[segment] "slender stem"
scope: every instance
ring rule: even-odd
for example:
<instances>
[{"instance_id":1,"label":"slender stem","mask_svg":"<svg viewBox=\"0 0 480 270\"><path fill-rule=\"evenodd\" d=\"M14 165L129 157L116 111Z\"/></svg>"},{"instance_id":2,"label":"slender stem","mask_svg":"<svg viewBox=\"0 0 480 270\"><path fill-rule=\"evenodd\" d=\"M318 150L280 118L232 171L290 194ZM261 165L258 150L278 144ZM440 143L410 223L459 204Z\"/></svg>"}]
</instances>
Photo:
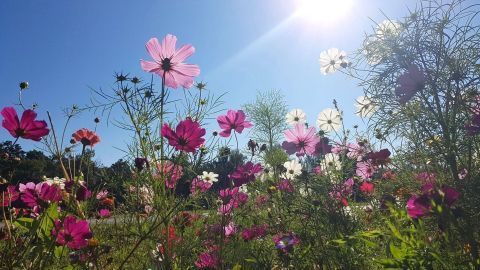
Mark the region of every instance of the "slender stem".
<instances>
[{"instance_id":1,"label":"slender stem","mask_svg":"<svg viewBox=\"0 0 480 270\"><path fill-rule=\"evenodd\" d=\"M54 140L54 143L56 151L57 158L59 162L63 173L66 180L69 180L70 178L66 169L63 163L62 156L59 148L55 131L52 119L50 114L47 110L47 114L51 128Z\"/></svg>"}]
</instances>

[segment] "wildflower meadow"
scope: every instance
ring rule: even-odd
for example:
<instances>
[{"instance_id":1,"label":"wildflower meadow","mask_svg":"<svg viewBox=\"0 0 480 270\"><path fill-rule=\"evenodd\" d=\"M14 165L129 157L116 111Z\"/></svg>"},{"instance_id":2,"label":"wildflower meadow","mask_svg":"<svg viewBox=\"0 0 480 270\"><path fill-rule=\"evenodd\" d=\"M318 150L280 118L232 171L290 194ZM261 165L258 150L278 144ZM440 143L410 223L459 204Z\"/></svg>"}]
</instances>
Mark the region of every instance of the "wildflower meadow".
<instances>
[{"instance_id":1,"label":"wildflower meadow","mask_svg":"<svg viewBox=\"0 0 480 270\"><path fill-rule=\"evenodd\" d=\"M0 269L398 269L480 269L480 4L464 0L419 0L407 10L407 16L394 18L384 13L384 20L373 22L355 51L330 47L318 48L317 71L320 80L333 76L354 81L357 89L354 104L344 104L332 99L329 107L317 107L317 115L310 115L299 104L292 108L280 90L260 90L241 106L233 106L223 91L213 89L199 78L204 64L193 61L196 51L187 34L176 34L163 27L137 46L146 50L134 60L143 73L115 72L111 85L89 88L89 104L68 106L61 114L57 109L25 102L25 98L34 98L40 90L26 78L15 90L2 87L1 93L18 91L15 101L1 108L2 132L0 151ZM120 129L128 135L119 147L123 157L108 167L95 161L101 153L95 151L104 143L114 139L101 133L101 125ZM347 124L346 106L353 107L363 126ZM74 121L85 114L93 121ZM33 145L33 150L23 150L24 145Z\"/></svg>"}]
</instances>

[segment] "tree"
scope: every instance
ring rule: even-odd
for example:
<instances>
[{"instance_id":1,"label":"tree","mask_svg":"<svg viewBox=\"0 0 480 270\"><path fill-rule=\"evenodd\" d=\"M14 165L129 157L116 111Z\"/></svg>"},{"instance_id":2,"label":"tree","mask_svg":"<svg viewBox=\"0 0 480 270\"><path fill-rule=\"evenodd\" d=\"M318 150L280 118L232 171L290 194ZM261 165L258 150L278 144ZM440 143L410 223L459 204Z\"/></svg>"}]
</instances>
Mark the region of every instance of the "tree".
<instances>
[{"instance_id":1,"label":"tree","mask_svg":"<svg viewBox=\"0 0 480 270\"><path fill-rule=\"evenodd\" d=\"M283 132L286 128L285 116L287 113L287 106L283 95L277 90L270 90L272 91L258 92L255 101L252 103L245 104L243 107L249 117L253 121L254 125L252 130L254 139L260 144L265 143L271 148L283 138Z\"/></svg>"}]
</instances>

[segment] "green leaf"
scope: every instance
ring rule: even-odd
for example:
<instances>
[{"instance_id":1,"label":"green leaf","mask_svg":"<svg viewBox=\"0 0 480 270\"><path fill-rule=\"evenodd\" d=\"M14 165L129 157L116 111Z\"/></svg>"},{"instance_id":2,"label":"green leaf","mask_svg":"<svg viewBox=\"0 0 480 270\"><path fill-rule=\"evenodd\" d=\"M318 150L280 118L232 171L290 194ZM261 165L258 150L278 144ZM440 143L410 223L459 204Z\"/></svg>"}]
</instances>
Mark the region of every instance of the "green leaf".
<instances>
[{"instance_id":1,"label":"green leaf","mask_svg":"<svg viewBox=\"0 0 480 270\"><path fill-rule=\"evenodd\" d=\"M54 250L54 254L57 259L59 259L68 253L68 249L63 246L56 246Z\"/></svg>"},{"instance_id":2,"label":"green leaf","mask_svg":"<svg viewBox=\"0 0 480 270\"><path fill-rule=\"evenodd\" d=\"M392 243L390 243L389 248L390 248L390 252L395 259L402 259L404 257L404 253L401 249L397 247Z\"/></svg>"},{"instance_id":3,"label":"green leaf","mask_svg":"<svg viewBox=\"0 0 480 270\"><path fill-rule=\"evenodd\" d=\"M257 263L257 260L253 258L249 258L244 260L247 262L252 263Z\"/></svg>"},{"instance_id":4,"label":"green leaf","mask_svg":"<svg viewBox=\"0 0 480 270\"><path fill-rule=\"evenodd\" d=\"M241 270L242 268L242 266L238 264L237 264L231 269L234 270Z\"/></svg>"},{"instance_id":5,"label":"green leaf","mask_svg":"<svg viewBox=\"0 0 480 270\"><path fill-rule=\"evenodd\" d=\"M54 220L58 219L59 215L58 211L58 207L56 203L54 203L50 205L41 218L40 229L39 236L48 239L50 239L52 228L53 230L54 224Z\"/></svg>"},{"instance_id":6,"label":"green leaf","mask_svg":"<svg viewBox=\"0 0 480 270\"><path fill-rule=\"evenodd\" d=\"M13 223L15 227L20 228L18 229L29 231L33 226L33 222L34 220L32 218L22 217L20 218L19 218Z\"/></svg>"},{"instance_id":7,"label":"green leaf","mask_svg":"<svg viewBox=\"0 0 480 270\"><path fill-rule=\"evenodd\" d=\"M389 221L387 221L387 224L391 231L394 236L399 239L403 241L403 238L401 234L395 226Z\"/></svg>"}]
</instances>

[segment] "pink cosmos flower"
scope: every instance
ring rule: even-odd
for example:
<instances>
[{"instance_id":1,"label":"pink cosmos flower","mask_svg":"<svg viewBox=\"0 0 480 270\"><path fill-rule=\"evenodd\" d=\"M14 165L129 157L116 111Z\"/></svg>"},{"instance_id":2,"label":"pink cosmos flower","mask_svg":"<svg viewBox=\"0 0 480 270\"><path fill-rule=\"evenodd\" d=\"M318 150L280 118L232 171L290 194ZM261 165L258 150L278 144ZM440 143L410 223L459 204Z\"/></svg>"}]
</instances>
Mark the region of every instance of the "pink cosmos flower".
<instances>
[{"instance_id":1,"label":"pink cosmos flower","mask_svg":"<svg viewBox=\"0 0 480 270\"><path fill-rule=\"evenodd\" d=\"M193 84L194 78L200 74L200 70L197 65L187 64L182 62L185 60L195 52L195 48L189 44L183 46L177 50L176 45L177 38L174 35L168 34L163 40L161 45L157 38L151 38L146 44L146 49L154 61L149 61L141 60L141 66L144 71L154 73L163 78L166 86L176 89L179 85L185 88L190 88Z\"/></svg>"},{"instance_id":2,"label":"pink cosmos flower","mask_svg":"<svg viewBox=\"0 0 480 270\"><path fill-rule=\"evenodd\" d=\"M375 172L376 169L374 165L370 162L366 161L361 161L363 162L357 162L356 169L356 173L361 179L366 180L371 178Z\"/></svg>"},{"instance_id":3,"label":"pink cosmos flower","mask_svg":"<svg viewBox=\"0 0 480 270\"><path fill-rule=\"evenodd\" d=\"M374 192L374 187L376 186L372 183L365 181L360 185L360 187L359 188L362 193L366 194L370 194Z\"/></svg>"},{"instance_id":4,"label":"pink cosmos flower","mask_svg":"<svg viewBox=\"0 0 480 270\"><path fill-rule=\"evenodd\" d=\"M107 209L100 209L99 212L99 216L102 218L107 218L111 216L111 214L109 210Z\"/></svg>"},{"instance_id":5,"label":"pink cosmos flower","mask_svg":"<svg viewBox=\"0 0 480 270\"><path fill-rule=\"evenodd\" d=\"M198 177L197 177L192 180L190 191L192 195L196 195L199 190L202 193L206 192L208 190L212 187L213 183L199 179Z\"/></svg>"},{"instance_id":6,"label":"pink cosmos flower","mask_svg":"<svg viewBox=\"0 0 480 270\"><path fill-rule=\"evenodd\" d=\"M436 176L434 173L430 173L425 171L423 172L417 173L415 176L416 180L417 180L423 183L435 183L436 181Z\"/></svg>"},{"instance_id":7,"label":"pink cosmos flower","mask_svg":"<svg viewBox=\"0 0 480 270\"><path fill-rule=\"evenodd\" d=\"M34 111L29 109L23 112L21 120L19 120L16 110L12 107L6 107L2 109L1 114L3 117L2 126L15 138L19 138L19 137L36 141L40 141L42 137L49 134L49 130L45 121L41 121L35 120L38 114Z\"/></svg>"},{"instance_id":8,"label":"pink cosmos flower","mask_svg":"<svg viewBox=\"0 0 480 270\"><path fill-rule=\"evenodd\" d=\"M239 165L233 173L228 175L229 179L233 180L236 187L240 186L247 183L255 180L256 174L257 174L263 171L263 168L260 163L254 164L253 163L249 161L244 165Z\"/></svg>"},{"instance_id":9,"label":"pink cosmos flower","mask_svg":"<svg viewBox=\"0 0 480 270\"><path fill-rule=\"evenodd\" d=\"M412 218L418 218L424 216L428 214L431 208L430 199L428 196L424 195L420 196L414 195L407 202L407 207L406 205L408 215Z\"/></svg>"},{"instance_id":10,"label":"pink cosmos flower","mask_svg":"<svg viewBox=\"0 0 480 270\"><path fill-rule=\"evenodd\" d=\"M246 121L246 117L243 111L241 110L236 111L234 110L228 110L227 115L222 115L217 117L217 121L219 125L223 130L224 131L220 132L220 136L224 137L228 137L231 135L231 131L233 130L238 133L242 133L242 132L245 128L249 128L253 126L249 121Z\"/></svg>"},{"instance_id":11,"label":"pink cosmos flower","mask_svg":"<svg viewBox=\"0 0 480 270\"><path fill-rule=\"evenodd\" d=\"M15 186L13 185L8 185L5 191L1 192L0 193L0 206L1 206L5 207L10 205L20 197L20 193L17 191Z\"/></svg>"},{"instance_id":12,"label":"pink cosmos flower","mask_svg":"<svg viewBox=\"0 0 480 270\"><path fill-rule=\"evenodd\" d=\"M200 254L198 260L194 262L195 266L199 268L200 269L216 269L220 264L220 260L217 254L218 253L211 251L213 252L204 252Z\"/></svg>"},{"instance_id":13,"label":"pink cosmos flower","mask_svg":"<svg viewBox=\"0 0 480 270\"><path fill-rule=\"evenodd\" d=\"M98 192L96 196L96 199L99 200L103 200L103 199L107 198L108 194L108 191L107 190L103 190L103 191Z\"/></svg>"},{"instance_id":14,"label":"pink cosmos flower","mask_svg":"<svg viewBox=\"0 0 480 270\"><path fill-rule=\"evenodd\" d=\"M237 230L235 224L232 222L231 222L226 226L224 228L224 235L227 237L229 237L235 234Z\"/></svg>"},{"instance_id":15,"label":"pink cosmos flower","mask_svg":"<svg viewBox=\"0 0 480 270\"><path fill-rule=\"evenodd\" d=\"M67 246L73 249L80 249L86 247L88 244L88 239L92 238L92 233L90 230L88 222L85 220L78 220L73 216L68 216L64 218L63 222L59 220L55 220L55 227L52 231L52 235L57 237L56 243L63 246Z\"/></svg>"},{"instance_id":16,"label":"pink cosmos flower","mask_svg":"<svg viewBox=\"0 0 480 270\"><path fill-rule=\"evenodd\" d=\"M194 152L206 141L203 137L206 133L205 129L201 128L200 123L193 121L189 118L186 119L180 122L177 126L175 131L172 130L168 124L164 124L164 125L161 131L161 135L166 138L171 146L175 147L176 150L188 152Z\"/></svg>"},{"instance_id":17,"label":"pink cosmos flower","mask_svg":"<svg viewBox=\"0 0 480 270\"><path fill-rule=\"evenodd\" d=\"M411 100L416 93L421 90L425 87L426 79L424 72L419 69L416 65L410 65L404 73L398 77L397 82L397 86L395 90L395 94L399 99L400 103L404 105L410 100Z\"/></svg>"},{"instance_id":18,"label":"pink cosmos flower","mask_svg":"<svg viewBox=\"0 0 480 270\"><path fill-rule=\"evenodd\" d=\"M164 161L160 162L162 163L157 164L157 169L159 174L163 174L165 178L165 183L168 188L173 189L175 186L178 180L182 177L183 173L183 167L172 162L168 160Z\"/></svg>"},{"instance_id":19,"label":"pink cosmos flower","mask_svg":"<svg viewBox=\"0 0 480 270\"><path fill-rule=\"evenodd\" d=\"M313 168L313 173L317 175L321 175L322 173L321 167L319 166L317 166Z\"/></svg>"},{"instance_id":20,"label":"pink cosmos flower","mask_svg":"<svg viewBox=\"0 0 480 270\"><path fill-rule=\"evenodd\" d=\"M316 147L319 142L320 144L320 138L316 135L316 131L315 127L311 127L307 128L304 124L296 124L293 129L286 130L284 133L286 141L283 142L282 147L286 150L289 155L295 153L299 156L302 156L306 154L313 155L316 151Z\"/></svg>"},{"instance_id":21,"label":"pink cosmos flower","mask_svg":"<svg viewBox=\"0 0 480 270\"><path fill-rule=\"evenodd\" d=\"M32 182L27 183L19 185L19 190L21 194L20 196L22 201L30 208L34 208L38 207L41 202L57 202L61 201L63 197L62 192L60 187L56 185L50 185L47 183L43 182L36 184Z\"/></svg>"},{"instance_id":22,"label":"pink cosmos flower","mask_svg":"<svg viewBox=\"0 0 480 270\"><path fill-rule=\"evenodd\" d=\"M263 224L265 225L256 226L249 228L244 229L241 234L241 236L245 241L249 241L255 239L263 238L267 233L268 226L267 224Z\"/></svg>"},{"instance_id":23,"label":"pink cosmos flower","mask_svg":"<svg viewBox=\"0 0 480 270\"><path fill-rule=\"evenodd\" d=\"M347 145L346 147L348 151L347 153L347 157L351 159L354 159L358 161L362 160L363 156L365 153L365 148L362 146L356 143L347 143Z\"/></svg>"},{"instance_id":24,"label":"pink cosmos flower","mask_svg":"<svg viewBox=\"0 0 480 270\"><path fill-rule=\"evenodd\" d=\"M82 143L83 146L89 146L93 148L94 145L100 142L100 138L95 132L85 128L82 128L71 135L74 141Z\"/></svg>"}]
</instances>

